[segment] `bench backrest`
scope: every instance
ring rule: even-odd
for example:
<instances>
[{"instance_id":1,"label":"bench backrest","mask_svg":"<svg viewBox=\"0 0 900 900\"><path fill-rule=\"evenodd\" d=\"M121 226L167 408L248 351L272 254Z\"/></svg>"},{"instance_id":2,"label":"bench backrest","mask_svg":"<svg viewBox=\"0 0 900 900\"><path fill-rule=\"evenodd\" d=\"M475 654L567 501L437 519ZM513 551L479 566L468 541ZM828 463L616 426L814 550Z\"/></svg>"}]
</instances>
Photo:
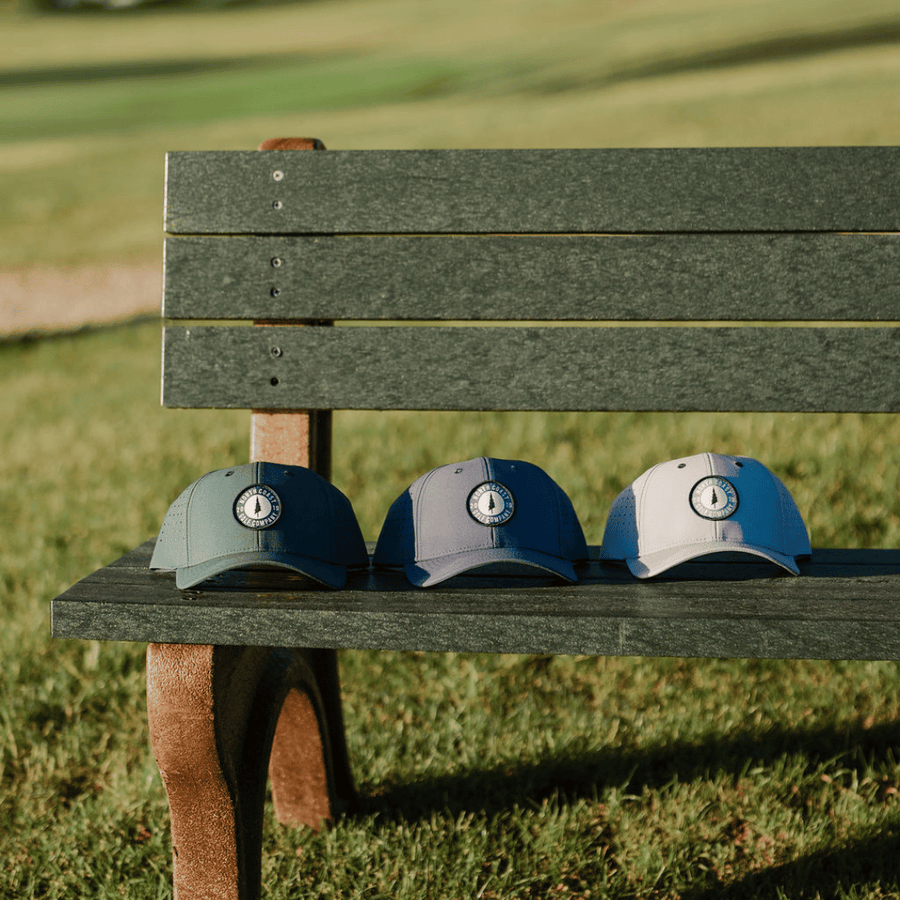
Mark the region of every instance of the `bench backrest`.
<instances>
[{"instance_id":1,"label":"bench backrest","mask_svg":"<svg viewBox=\"0 0 900 900\"><path fill-rule=\"evenodd\" d=\"M163 403L168 406L324 410L334 409L899 411L900 314L900 147L835 148L448 151L178 152L167 156L165 277Z\"/></svg>"}]
</instances>

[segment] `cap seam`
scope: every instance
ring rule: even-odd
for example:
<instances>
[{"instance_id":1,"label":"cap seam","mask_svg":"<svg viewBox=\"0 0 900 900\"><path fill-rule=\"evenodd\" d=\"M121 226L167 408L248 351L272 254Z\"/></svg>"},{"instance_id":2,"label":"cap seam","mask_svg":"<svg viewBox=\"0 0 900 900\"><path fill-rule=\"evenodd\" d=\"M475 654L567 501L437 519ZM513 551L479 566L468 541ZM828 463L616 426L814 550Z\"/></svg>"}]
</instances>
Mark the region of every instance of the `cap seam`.
<instances>
[{"instance_id":1,"label":"cap seam","mask_svg":"<svg viewBox=\"0 0 900 900\"><path fill-rule=\"evenodd\" d=\"M419 517L422 500L429 482L438 469L434 469L422 476L422 483L414 497L414 507L412 513L414 537L413 559L417 561L420 555L420 550L421 544L419 535L420 529ZM415 483L408 490L410 492Z\"/></svg>"},{"instance_id":2,"label":"cap seam","mask_svg":"<svg viewBox=\"0 0 900 900\"><path fill-rule=\"evenodd\" d=\"M641 524L644 520L644 501L652 476L660 464L656 464L647 471L646 476L642 481L640 489L640 494L636 499L636 512L635 519L636 541L639 559L643 552L644 538L642 534Z\"/></svg>"},{"instance_id":3,"label":"cap seam","mask_svg":"<svg viewBox=\"0 0 900 900\"><path fill-rule=\"evenodd\" d=\"M253 476L253 484L269 486L265 484L262 468L264 463L258 460L253 463L254 467ZM268 529L257 528L254 535L257 553L263 551L263 531Z\"/></svg>"},{"instance_id":4,"label":"cap seam","mask_svg":"<svg viewBox=\"0 0 900 900\"><path fill-rule=\"evenodd\" d=\"M482 468L483 474L483 478L488 482L497 480L498 476L494 470L493 459L488 457L483 456L478 458ZM497 533L495 528L491 527L490 540L490 549L498 549L499 545L497 539ZM468 508L466 512L468 515Z\"/></svg>"},{"instance_id":5,"label":"cap seam","mask_svg":"<svg viewBox=\"0 0 900 900\"><path fill-rule=\"evenodd\" d=\"M326 526L328 528L330 539L330 545L329 550L332 559L339 559L337 530L332 526L335 519L335 515L332 502L334 498L332 494L328 489L330 482L323 477L314 479L320 492L325 512L327 513L328 519Z\"/></svg>"},{"instance_id":6,"label":"cap seam","mask_svg":"<svg viewBox=\"0 0 900 900\"><path fill-rule=\"evenodd\" d=\"M787 490L779 479L773 473L770 475L776 492L781 520L781 537L783 542L787 544L788 530L788 523L786 515L784 492Z\"/></svg>"},{"instance_id":7,"label":"cap seam","mask_svg":"<svg viewBox=\"0 0 900 900\"><path fill-rule=\"evenodd\" d=\"M563 515L566 512L563 507L561 489L558 491L552 491L556 500L556 546L558 554L562 552L563 540Z\"/></svg>"},{"instance_id":8,"label":"cap seam","mask_svg":"<svg viewBox=\"0 0 900 900\"><path fill-rule=\"evenodd\" d=\"M711 477L715 475L715 467L713 463L713 455L709 452L703 453L706 469L706 477ZM722 526L720 520L711 520L713 525L713 531L716 542L722 541ZM686 501L690 504L691 500L690 493ZM689 542L693 544L698 542Z\"/></svg>"},{"instance_id":9,"label":"cap seam","mask_svg":"<svg viewBox=\"0 0 900 900\"><path fill-rule=\"evenodd\" d=\"M190 508L193 495L199 487L200 483L212 473L208 473L197 480L189 487L184 509L184 526L185 556L184 554L185 565L191 565L190 520Z\"/></svg>"}]
</instances>

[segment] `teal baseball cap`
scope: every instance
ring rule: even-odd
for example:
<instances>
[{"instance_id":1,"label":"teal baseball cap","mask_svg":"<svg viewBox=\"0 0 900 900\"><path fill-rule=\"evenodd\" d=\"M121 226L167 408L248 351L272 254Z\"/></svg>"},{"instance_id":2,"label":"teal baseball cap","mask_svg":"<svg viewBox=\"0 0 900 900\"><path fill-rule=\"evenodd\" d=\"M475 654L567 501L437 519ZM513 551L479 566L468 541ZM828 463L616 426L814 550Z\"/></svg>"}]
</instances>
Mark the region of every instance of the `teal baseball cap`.
<instances>
[{"instance_id":1,"label":"teal baseball cap","mask_svg":"<svg viewBox=\"0 0 900 900\"><path fill-rule=\"evenodd\" d=\"M210 472L189 485L171 505L163 521L150 563L150 569L175 570L177 588L186 589L228 570L259 565L287 568L336 589L344 586L348 569L365 568L369 564L366 546L349 500L341 491L317 473L304 467L262 462L256 462Z\"/></svg>"},{"instance_id":2,"label":"teal baseball cap","mask_svg":"<svg viewBox=\"0 0 900 900\"><path fill-rule=\"evenodd\" d=\"M482 457L435 468L418 479L392 503L382 527L372 562L379 568L401 568L412 584L425 587L437 584L459 574L495 564L543 570L570 582L578 581L575 564L587 558L587 547L582 529L569 497L549 475L533 463Z\"/></svg>"}]
</instances>

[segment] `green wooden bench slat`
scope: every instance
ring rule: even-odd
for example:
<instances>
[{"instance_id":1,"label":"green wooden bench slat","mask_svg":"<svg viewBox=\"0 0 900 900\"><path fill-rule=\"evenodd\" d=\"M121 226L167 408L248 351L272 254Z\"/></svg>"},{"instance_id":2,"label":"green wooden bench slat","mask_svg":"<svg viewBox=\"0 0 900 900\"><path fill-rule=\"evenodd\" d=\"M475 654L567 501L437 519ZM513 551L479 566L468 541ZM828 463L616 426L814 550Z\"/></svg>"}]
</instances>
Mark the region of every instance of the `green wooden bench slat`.
<instances>
[{"instance_id":1,"label":"green wooden bench slat","mask_svg":"<svg viewBox=\"0 0 900 900\"><path fill-rule=\"evenodd\" d=\"M888 327L567 327L270 327L169 327L164 332L163 403L175 407L362 409L613 410L899 411L900 394L891 388L900 369L900 328Z\"/></svg>"},{"instance_id":2,"label":"green wooden bench slat","mask_svg":"<svg viewBox=\"0 0 900 900\"><path fill-rule=\"evenodd\" d=\"M548 150L452 150L285 152L179 152L167 154L166 230L173 233L373 233L770 231L900 231L900 148L890 147L759 148Z\"/></svg>"},{"instance_id":3,"label":"green wooden bench slat","mask_svg":"<svg viewBox=\"0 0 900 900\"><path fill-rule=\"evenodd\" d=\"M52 602L52 628L55 637L111 640L439 651L775 658L900 659L900 629L894 627L900 571L893 551L843 551L839 576L825 551L816 551L799 578L775 575L766 563L749 563L711 579L700 579L711 567L698 564L680 580L638 581L617 567L591 562L575 587L548 580L461 577L429 590L413 589L402 576L364 574L353 577L346 590L308 589L309 583L280 573L230 573L221 585L205 591L178 591L172 575L148 571L151 540L114 565L92 574Z\"/></svg>"},{"instance_id":4,"label":"green wooden bench slat","mask_svg":"<svg viewBox=\"0 0 900 900\"><path fill-rule=\"evenodd\" d=\"M165 247L164 315L171 318L216 319L379 319L614 320L618 319L837 320L900 320L900 239L894 235L753 235L581 236L490 236L196 237L168 238Z\"/></svg>"}]
</instances>

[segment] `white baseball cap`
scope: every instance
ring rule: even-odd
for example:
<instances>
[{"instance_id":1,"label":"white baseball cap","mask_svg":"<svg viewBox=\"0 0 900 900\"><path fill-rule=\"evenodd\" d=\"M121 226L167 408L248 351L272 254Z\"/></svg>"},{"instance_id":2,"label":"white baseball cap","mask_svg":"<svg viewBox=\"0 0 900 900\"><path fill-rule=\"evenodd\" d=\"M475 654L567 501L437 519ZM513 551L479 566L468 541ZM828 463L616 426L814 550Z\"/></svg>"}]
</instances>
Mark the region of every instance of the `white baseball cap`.
<instances>
[{"instance_id":1,"label":"white baseball cap","mask_svg":"<svg viewBox=\"0 0 900 900\"><path fill-rule=\"evenodd\" d=\"M797 558L812 554L807 529L793 499L781 480L761 463L748 457L703 453L658 464L645 472L616 497L609 513L600 554L600 559L624 561L635 576L649 579L679 564L711 554L738 553L762 557L798 575Z\"/></svg>"}]
</instances>

